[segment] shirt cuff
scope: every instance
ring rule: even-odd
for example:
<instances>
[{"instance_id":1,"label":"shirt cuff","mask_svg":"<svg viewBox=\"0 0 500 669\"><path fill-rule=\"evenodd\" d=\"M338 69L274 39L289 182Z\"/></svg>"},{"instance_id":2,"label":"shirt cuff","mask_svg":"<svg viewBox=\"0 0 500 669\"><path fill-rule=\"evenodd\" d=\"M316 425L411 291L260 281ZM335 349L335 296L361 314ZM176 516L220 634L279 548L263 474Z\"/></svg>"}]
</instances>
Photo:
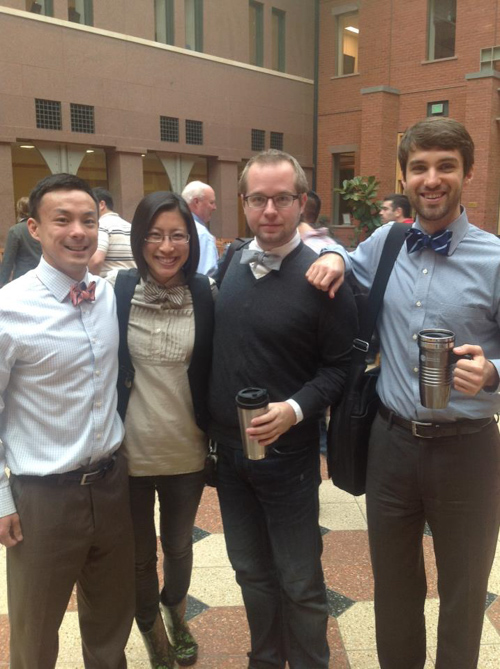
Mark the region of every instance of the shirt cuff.
<instances>
[{"instance_id":1,"label":"shirt cuff","mask_svg":"<svg viewBox=\"0 0 500 669\"><path fill-rule=\"evenodd\" d=\"M498 392L499 392L500 387L499 389L500 384L498 381L496 385L488 386L483 387L483 391L484 391L490 394L494 394ZM489 358L489 362L491 362L495 368L496 369L498 378L500 379L500 361L498 360L490 360Z\"/></svg>"},{"instance_id":2,"label":"shirt cuff","mask_svg":"<svg viewBox=\"0 0 500 669\"><path fill-rule=\"evenodd\" d=\"M0 489L0 517L2 517L16 513L16 508L8 481Z\"/></svg>"},{"instance_id":3,"label":"shirt cuff","mask_svg":"<svg viewBox=\"0 0 500 669\"><path fill-rule=\"evenodd\" d=\"M299 404L294 400L293 399L289 399L285 401L291 406L294 411L296 418L295 425L302 421L304 417L301 409Z\"/></svg>"}]
</instances>

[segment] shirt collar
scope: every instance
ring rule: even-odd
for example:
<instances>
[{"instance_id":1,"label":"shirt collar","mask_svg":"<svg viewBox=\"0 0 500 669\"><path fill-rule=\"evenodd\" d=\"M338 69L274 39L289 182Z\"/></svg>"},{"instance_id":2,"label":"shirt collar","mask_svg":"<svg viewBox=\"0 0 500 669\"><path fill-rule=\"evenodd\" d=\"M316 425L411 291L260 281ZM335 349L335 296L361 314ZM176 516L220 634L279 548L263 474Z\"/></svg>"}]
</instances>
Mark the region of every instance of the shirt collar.
<instances>
[{"instance_id":1,"label":"shirt collar","mask_svg":"<svg viewBox=\"0 0 500 669\"><path fill-rule=\"evenodd\" d=\"M68 296L71 286L77 283L75 280L48 264L42 256L39 264L35 270L36 275L41 282L53 295L59 302L63 302L66 297ZM87 285L89 277L87 269L83 280Z\"/></svg>"},{"instance_id":2,"label":"shirt collar","mask_svg":"<svg viewBox=\"0 0 500 669\"><path fill-rule=\"evenodd\" d=\"M301 239L297 229L294 235L290 241L283 245L274 248L269 250L268 252L279 256L283 258L287 256L290 253L301 243ZM248 248L252 250L265 251L259 245L255 237L249 244Z\"/></svg>"},{"instance_id":3,"label":"shirt collar","mask_svg":"<svg viewBox=\"0 0 500 669\"><path fill-rule=\"evenodd\" d=\"M450 248L447 255L451 256L464 238L469 228L469 222L465 208L461 206L461 212L458 218L455 219L446 229L451 231L453 234L451 238ZM425 233L420 223L418 215L413 226Z\"/></svg>"}]
</instances>

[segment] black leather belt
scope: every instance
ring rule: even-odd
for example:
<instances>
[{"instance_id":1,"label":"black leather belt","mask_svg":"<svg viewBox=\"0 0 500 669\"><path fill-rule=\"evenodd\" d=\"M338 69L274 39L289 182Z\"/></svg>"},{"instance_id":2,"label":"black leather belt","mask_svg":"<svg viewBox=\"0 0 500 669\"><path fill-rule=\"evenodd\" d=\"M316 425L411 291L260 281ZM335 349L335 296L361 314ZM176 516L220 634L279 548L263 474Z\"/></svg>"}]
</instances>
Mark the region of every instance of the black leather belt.
<instances>
[{"instance_id":1,"label":"black leather belt","mask_svg":"<svg viewBox=\"0 0 500 669\"><path fill-rule=\"evenodd\" d=\"M17 478L24 480L29 480L56 484L73 483L81 485L89 485L104 478L113 468L115 464L117 456L115 454L108 458L79 469L68 472L57 474L51 474L43 476L29 475L17 475Z\"/></svg>"},{"instance_id":2,"label":"black leather belt","mask_svg":"<svg viewBox=\"0 0 500 669\"><path fill-rule=\"evenodd\" d=\"M442 437L457 436L461 434L469 434L478 432L493 421L493 417L475 420L469 419L465 419L447 423L432 423L407 420L397 415L382 404L379 404L379 412L382 417L388 421L410 431L413 436L420 438L437 438Z\"/></svg>"}]
</instances>

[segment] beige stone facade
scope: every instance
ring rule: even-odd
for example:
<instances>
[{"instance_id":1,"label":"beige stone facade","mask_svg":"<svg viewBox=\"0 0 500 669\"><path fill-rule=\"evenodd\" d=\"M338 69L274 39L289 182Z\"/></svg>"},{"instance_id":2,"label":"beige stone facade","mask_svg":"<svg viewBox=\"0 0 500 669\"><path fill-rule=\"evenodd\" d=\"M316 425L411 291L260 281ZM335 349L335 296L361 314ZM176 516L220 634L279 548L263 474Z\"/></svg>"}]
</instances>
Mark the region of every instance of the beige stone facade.
<instances>
[{"instance_id":1,"label":"beige stone facade","mask_svg":"<svg viewBox=\"0 0 500 669\"><path fill-rule=\"evenodd\" d=\"M148 191L171 188L179 193L187 181L197 178L210 183L216 190L219 206L210 226L216 237L231 237L246 232L237 197L237 178L242 166L252 155L252 129L266 148L281 140L284 149L296 156L309 173L312 167L314 76L314 1L275 0L253 3L246 0L177 0L162 2L149 0L59 0L32 2L13 0L0 3L0 206L3 213L0 225L0 245L14 218L14 203L43 176L63 170L79 174L92 184L108 187L115 198L117 211L130 220L138 200ZM251 64L251 5L260 5L261 66ZM156 42L158 12L164 5L173 11L173 44ZM201 52L185 48L188 37L187 23L195 6L203 26L196 27L202 42ZM92 26L75 22L75 17L82 21L90 5ZM275 71L279 38L282 71Z\"/></svg>"}]
</instances>

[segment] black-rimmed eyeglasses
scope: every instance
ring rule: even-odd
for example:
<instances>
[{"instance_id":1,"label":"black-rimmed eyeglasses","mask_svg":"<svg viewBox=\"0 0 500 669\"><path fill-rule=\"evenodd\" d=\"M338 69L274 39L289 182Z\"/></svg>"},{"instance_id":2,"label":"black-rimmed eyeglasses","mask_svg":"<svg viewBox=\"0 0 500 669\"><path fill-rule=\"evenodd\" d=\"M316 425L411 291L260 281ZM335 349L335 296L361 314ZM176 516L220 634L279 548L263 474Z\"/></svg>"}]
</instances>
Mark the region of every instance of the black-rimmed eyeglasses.
<instances>
[{"instance_id":1,"label":"black-rimmed eyeglasses","mask_svg":"<svg viewBox=\"0 0 500 669\"><path fill-rule=\"evenodd\" d=\"M242 198L250 208L257 209L264 209L267 205L268 201L272 200L275 208L278 209L290 208L295 200L299 199L300 195L295 195L283 193L273 196L268 196L261 194L256 194L245 196Z\"/></svg>"}]
</instances>

